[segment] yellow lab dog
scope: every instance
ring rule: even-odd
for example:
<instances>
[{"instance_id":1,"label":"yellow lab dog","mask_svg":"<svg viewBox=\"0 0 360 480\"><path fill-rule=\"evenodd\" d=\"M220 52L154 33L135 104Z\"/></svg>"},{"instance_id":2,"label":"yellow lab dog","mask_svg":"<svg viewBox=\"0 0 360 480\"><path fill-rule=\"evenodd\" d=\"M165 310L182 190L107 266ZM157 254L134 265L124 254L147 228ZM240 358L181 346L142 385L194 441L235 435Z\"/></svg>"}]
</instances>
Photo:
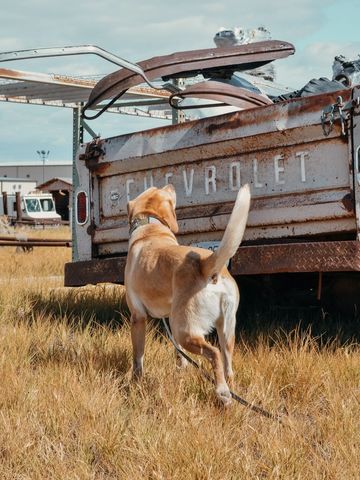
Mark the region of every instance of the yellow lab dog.
<instances>
[{"instance_id":1,"label":"yellow lab dog","mask_svg":"<svg viewBox=\"0 0 360 480\"><path fill-rule=\"evenodd\" d=\"M180 346L192 353L203 355L211 362L214 372L217 397L226 405L231 403L231 395L226 381L233 378L232 363L235 329L235 317L239 302L239 291L236 283L227 270L226 265L228 261L235 253L242 240L247 220L250 203L250 191L248 185L243 186L238 193L235 204L218 250L214 252L204 249L178 245L175 235L178 231L175 209L176 205L176 195L173 185L168 185L161 189L150 188L128 203L128 214L130 226L130 237L125 276L126 296L131 315L131 333L133 348L133 372L135 377L141 376L143 369L143 360L145 341L145 323L148 316L156 318L168 317L173 335ZM210 344L203 337L215 327L217 331L221 350Z\"/></svg>"}]
</instances>

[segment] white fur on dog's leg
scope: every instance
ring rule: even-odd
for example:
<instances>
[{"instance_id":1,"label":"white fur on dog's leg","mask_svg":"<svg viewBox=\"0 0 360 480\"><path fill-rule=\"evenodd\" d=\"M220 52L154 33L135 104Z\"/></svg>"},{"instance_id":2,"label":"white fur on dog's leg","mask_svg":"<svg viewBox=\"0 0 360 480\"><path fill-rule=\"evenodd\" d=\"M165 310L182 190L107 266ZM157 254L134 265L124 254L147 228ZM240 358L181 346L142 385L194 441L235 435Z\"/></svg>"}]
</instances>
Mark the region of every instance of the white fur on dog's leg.
<instances>
[{"instance_id":1,"label":"white fur on dog's leg","mask_svg":"<svg viewBox=\"0 0 360 480\"><path fill-rule=\"evenodd\" d=\"M216 394L219 400L220 400L224 407L228 407L230 406L232 402L232 398L231 393L227 385L219 385L216 389Z\"/></svg>"},{"instance_id":2,"label":"white fur on dog's leg","mask_svg":"<svg viewBox=\"0 0 360 480\"><path fill-rule=\"evenodd\" d=\"M176 365L177 369L181 370L186 368L187 366L188 368L189 363L187 359L183 357L180 353L176 351Z\"/></svg>"}]
</instances>

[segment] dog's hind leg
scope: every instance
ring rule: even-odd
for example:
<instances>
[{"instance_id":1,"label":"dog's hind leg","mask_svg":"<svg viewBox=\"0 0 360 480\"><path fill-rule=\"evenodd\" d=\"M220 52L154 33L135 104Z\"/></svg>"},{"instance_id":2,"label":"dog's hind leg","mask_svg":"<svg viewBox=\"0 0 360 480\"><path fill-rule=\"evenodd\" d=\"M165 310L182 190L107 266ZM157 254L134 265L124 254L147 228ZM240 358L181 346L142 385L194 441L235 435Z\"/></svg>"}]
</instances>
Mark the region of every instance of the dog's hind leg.
<instances>
[{"instance_id":1,"label":"dog's hind leg","mask_svg":"<svg viewBox=\"0 0 360 480\"><path fill-rule=\"evenodd\" d=\"M223 365L219 349L206 342L203 337L193 337L186 335L185 337L179 339L179 343L188 351L195 354L202 355L209 360L213 368L215 380L216 393L219 400L226 406L230 405L232 397L228 386L225 379Z\"/></svg>"},{"instance_id":2,"label":"dog's hind leg","mask_svg":"<svg viewBox=\"0 0 360 480\"><path fill-rule=\"evenodd\" d=\"M224 328L223 320L222 319L216 327L219 341L222 358L223 360L225 376L228 382L232 383L234 374L233 373L232 365L232 361L235 339L234 328L229 329L226 331ZM235 317L231 322L235 326ZM233 330L229 332L228 330Z\"/></svg>"},{"instance_id":3,"label":"dog's hind leg","mask_svg":"<svg viewBox=\"0 0 360 480\"><path fill-rule=\"evenodd\" d=\"M182 370L182 369L186 368L189 364L188 360L182 356L179 352L176 351L176 366L177 368Z\"/></svg>"},{"instance_id":4,"label":"dog's hind leg","mask_svg":"<svg viewBox=\"0 0 360 480\"><path fill-rule=\"evenodd\" d=\"M227 294L222 296L221 301L221 311L222 313L215 325L217 331L224 367L225 377L231 384L233 380L232 360L235 340L236 313L239 303L239 292L236 284L231 278L231 281L227 280L225 283Z\"/></svg>"},{"instance_id":5,"label":"dog's hind leg","mask_svg":"<svg viewBox=\"0 0 360 480\"><path fill-rule=\"evenodd\" d=\"M145 343L146 321L146 316L135 313L131 313L131 335L133 350L133 377L137 379L141 377L143 372L143 362Z\"/></svg>"}]
</instances>

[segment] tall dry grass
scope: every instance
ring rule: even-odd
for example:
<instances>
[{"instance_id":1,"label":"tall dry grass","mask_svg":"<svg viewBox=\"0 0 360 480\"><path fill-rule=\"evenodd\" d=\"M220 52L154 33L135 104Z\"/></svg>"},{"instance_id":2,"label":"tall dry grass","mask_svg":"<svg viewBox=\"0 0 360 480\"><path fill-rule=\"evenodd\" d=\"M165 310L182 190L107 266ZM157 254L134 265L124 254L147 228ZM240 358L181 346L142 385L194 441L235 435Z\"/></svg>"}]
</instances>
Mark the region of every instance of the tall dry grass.
<instances>
[{"instance_id":1,"label":"tall dry grass","mask_svg":"<svg viewBox=\"0 0 360 480\"><path fill-rule=\"evenodd\" d=\"M61 278L43 279L48 275L55 277L61 274L60 264L69 258L69 250L39 248L28 254L16 254L11 250L3 248L0 252L2 287L0 293L0 479L167 479L358 479L360 468L360 353L357 345L342 346L334 342L322 346L307 332L296 331L271 337L261 336L249 342L244 334L235 351L234 364L236 375L235 392L273 412L288 412L283 425L259 416L237 404L225 412L216 405L212 387L190 367L180 372L176 370L174 352L162 335L150 326L147 337L145 378L138 384L131 381L131 351L129 327L124 317L123 289L119 287L88 287L74 291L61 289Z\"/></svg>"},{"instance_id":2,"label":"tall dry grass","mask_svg":"<svg viewBox=\"0 0 360 480\"><path fill-rule=\"evenodd\" d=\"M34 277L42 277L63 275L64 263L70 261L71 257L71 248L45 247L35 247L34 252L23 252L20 248L0 246L0 280L3 284L8 278L9 280L28 277L29 281ZM30 230L25 228L15 229L11 227L7 233L2 232L1 235L8 235L12 236L17 235L31 239L41 238L52 239L67 239L71 238L69 228L65 227L60 227L48 229L34 229Z\"/></svg>"}]
</instances>

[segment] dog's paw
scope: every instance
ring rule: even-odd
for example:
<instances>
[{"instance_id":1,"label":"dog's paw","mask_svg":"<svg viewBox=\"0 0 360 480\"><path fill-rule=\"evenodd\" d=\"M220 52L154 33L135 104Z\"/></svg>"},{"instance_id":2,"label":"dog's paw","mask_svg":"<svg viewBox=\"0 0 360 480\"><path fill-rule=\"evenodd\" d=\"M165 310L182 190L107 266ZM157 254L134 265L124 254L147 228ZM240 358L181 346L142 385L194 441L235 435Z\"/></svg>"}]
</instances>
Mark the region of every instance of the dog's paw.
<instances>
[{"instance_id":1,"label":"dog's paw","mask_svg":"<svg viewBox=\"0 0 360 480\"><path fill-rule=\"evenodd\" d=\"M177 354L176 359L176 367L178 370L182 370L187 368L189 365L189 364L188 360L179 354Z\"/></svg>"},{"instance_id":2,"label":"dog's paw","mask_svg":"<svg viewBox=\"0 0 360 480\"><path fill-rule=\"evenodd\" d=\"M230 406L232 402L232 398L231 393L229 389L226 385L222 385L216 388L216 394L219 400L225 408Z\"/></svg>"},{"instance_id":3,"label":"dog's paw","mask_svg":"<svg viewBox=\"0 0 360 480\"><path fill-rule=\"evenodd\" d=\"M140 381L143 375L143 369L141 368L133 368L132 375L132 380L136 382L136 381Z\"/></svg>"}]
</instances>

